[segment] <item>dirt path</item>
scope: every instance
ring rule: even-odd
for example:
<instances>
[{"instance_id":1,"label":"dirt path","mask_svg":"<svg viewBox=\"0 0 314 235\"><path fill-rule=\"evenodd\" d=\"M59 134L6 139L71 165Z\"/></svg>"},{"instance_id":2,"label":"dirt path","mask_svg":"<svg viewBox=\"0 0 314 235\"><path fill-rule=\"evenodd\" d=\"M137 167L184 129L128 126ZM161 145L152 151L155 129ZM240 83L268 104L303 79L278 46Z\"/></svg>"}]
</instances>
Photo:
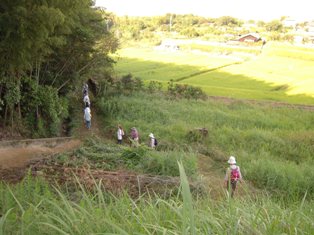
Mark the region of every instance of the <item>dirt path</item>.
<instances>
[{"instance_id":1,"label":"dirt path","mask_svg":"<svg viewBox=\"0 0 314 235\"><path fill-rule=\"evenodd\" d=\"M66 151L71 150L79 146L81 142L80 140L71 140L60 143L55 146L47 147L47 143L37 144L31 144L27 146L15 147L10 147L0 148L0 168L4 169L25 167L31 160L39 159L47 155L59 153Z\"/></svg>"},{"instance_id":2,"label":"dirt path","mask_svg":"<svg viewBox=\"0 0 314 235\"><path fill-rule=\"evenodd\" d=\"M89 131L82 120L79 127L75 131L75 139L67 138L54 138L30 140L0 141L0 180L5 180L11 182L17 182L22 179L29 165L30 164L40 160L47 156L72 150L79 147L82 143L82 141L86 138L97 136L102 136L101 125L96 114L94 114L92 118L92 126Z\"/></svg>"}]
</instances>

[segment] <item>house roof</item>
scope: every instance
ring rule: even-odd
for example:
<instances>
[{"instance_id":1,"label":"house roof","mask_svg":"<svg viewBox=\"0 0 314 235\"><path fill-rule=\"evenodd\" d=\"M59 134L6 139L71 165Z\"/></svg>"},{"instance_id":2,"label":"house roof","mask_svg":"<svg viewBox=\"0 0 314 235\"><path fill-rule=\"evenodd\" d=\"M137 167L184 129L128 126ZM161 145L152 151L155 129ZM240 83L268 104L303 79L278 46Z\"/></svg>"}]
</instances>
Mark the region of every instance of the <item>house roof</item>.
<instances>
[{"instance_id":1,"label":"house roof","mask_svg":"<svg viewBox=\"0 0 314 235\"><path fill-rule=\"evenodd\" d=\"M250 36L252 36L258 39L262 39L261 38L258 33L247 33L249 34L242 35L238 37L238 40L245 37Z\"/></svg>"}]
</instances>

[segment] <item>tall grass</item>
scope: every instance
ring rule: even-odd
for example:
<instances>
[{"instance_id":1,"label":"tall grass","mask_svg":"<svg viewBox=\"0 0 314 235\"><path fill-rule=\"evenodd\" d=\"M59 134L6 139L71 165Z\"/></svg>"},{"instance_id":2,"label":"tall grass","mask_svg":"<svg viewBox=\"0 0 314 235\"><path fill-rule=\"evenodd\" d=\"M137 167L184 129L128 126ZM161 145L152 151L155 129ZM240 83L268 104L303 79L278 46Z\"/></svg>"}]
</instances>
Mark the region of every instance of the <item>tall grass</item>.
<instances>
[{"instance_id":1,"label":"tall grass","mask_svg":"<svg viewBox=\"0 0 314 235\"><path fill-rule=\"evenodd\" d=\"M290 192L287 196L297 195L300 199L308 191L308 197L313 198L313 182L310 177L309 169L301 166L313 165L314 137L314 126L313 111L284 108L275 108L270 105L258 105L235 102L228 104L223 102L180 100L173 100L157 94L152 95L141 93L132 96L115 98L119 100L120 104L119 111L116 115L116 122L122 124L126 130L136 125L143 142L148 140L148 134L152 132L158 139L161 146L166 149L187 149L191 148L214 159L219 163L226 162L230 155L235 155L240 165L243 165L243 173L246 178L253 181L257 187L268 188L275 192L282 193L286 188L286 183L290 181L292 185L299 185L295 187L289 187ZM284 179L288 175L284 172L289 169L298 169L284 182L276 179L273 184L265 183L261 172L268 167L262 167L263 162L269 162L273 170L269 178ZM202 127L208 128L208 137L201 139L188 138L190 131ZM273 190L276 186L278 190ZM226 168L221 165L222 169Z\"/></svg>"},{"instance_id":2,"label":"tall grass","mask_svg":"<svg viewBox=\"0 0 314 235\"><path fill-rule=\"evenodd\" d=\"M271 200L264 196L257 198L248 196L242 199L234 200L228 198L219 202L209 198L192 199L184 168L180 165L181 186L178 195L168 200L153 196L140 197L132 200L127 194L118 198L105 192L101 184L97 184L94 194L87 191L80 184L80 190L75 193L75 201L73 196L56 188L46 187L46 182L29 179L21 184L14 187L4 185L0 186L1 195L13 202L1 205L0 234L7 234L88 234L284 234L313 234L313 201L305 201L284 206ZM19 192L19 186L28 191L33 190L34 183L46 190L33 192L34 199L25 196ZM47 194L52 196L46 197Z\"/></svg>"}]
</instances>

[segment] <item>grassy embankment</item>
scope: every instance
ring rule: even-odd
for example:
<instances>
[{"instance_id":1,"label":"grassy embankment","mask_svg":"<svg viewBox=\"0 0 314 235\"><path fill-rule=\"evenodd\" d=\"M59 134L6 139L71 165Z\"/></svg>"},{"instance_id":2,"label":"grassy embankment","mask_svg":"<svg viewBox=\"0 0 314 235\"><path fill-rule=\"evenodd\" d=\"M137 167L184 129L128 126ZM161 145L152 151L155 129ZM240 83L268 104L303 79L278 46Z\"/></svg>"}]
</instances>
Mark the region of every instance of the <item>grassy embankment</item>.
<instances>
[{"instance_id":1,"label":"grassy embankment","mask_svg":"<svg viewBox=\"0 0 314 235\"><path fill-rule=\"evenodd\" d=\"M163 171L150 171L155 174L178 175L180 171L172 165L178 159L182 159L182 149L189 149L191 154L185 154L187 173L191 170L197 151L215 162L223 177L226 160L230 154L235 155L247 181L251 181L255 186L266 190L264 194L248 194L231 201L226 198L215 199L207 197L191 198L184 179L184 174L181 174L183 185L182 194L169 199L164 199L157 197L141 197L135 200L127 196L114 197L98 186L94 192L87 192L80 187L73 193L53 189L44 182L29 180L15 186L0 185L1 199L1 211L0 230L4 233L43 234L85 234L109 232L119 234L212 234L228 233L233 234L273 234L280 233L293 234L298 233L310 235L313 231L313 199L314 191L312 166L313 162L314 121L312 112L297 109L275 108L266 105L258 106L238 102L230 104L208 101L173 100L164 95L140 93L136 95L115 97L110 100L111 105L119 104L120 109L114 114L111 124L122 123L126 130L135 125L140 132L142 141L145 142L149 133L153 132L159 140L161 151L146 151L147 162L141 157L142 164L133 164L129 157L136 160L138 152L125 147L121 149L105 144L94 144L81 148L73 154L59 156L58 161L69 162L75 166L93 162L100 168L107 169L129 165L131 170L143 172L151 167L150 162L158 169L170 169ZM206 127L209 131L209 136L203 140L200 136L188 136L189 131L196 127ZM107 100L100 108L106 110Z\"/></svg>"},{"instance_id":2,"label":"grassy embankment","mask_svg":"<svg viewBox=\"0 0 314 235\"><path fill-rule=\"evenodd\" d=\"M208 53L185 51L177 51L173 52L153 50L149 49L129 48L118 51L119 58L116 66L117 76L129 73L146 81L154 80L162 82L165 86L170 79L182 83L201 87L208 95L221 96L244 99L268 100L304 104L314 104L314 87L313 70L314 62L313 49L308 49L286 45L268 43L264 48L261 54L247 59L247 53L255 54L255 49L251 52L247 48L244 56L240 48L217 48L206 46L199 46L195 48ZM216 54L218 49L224 54L227 49L228 56Z\"/></svg>"}]
</instances>

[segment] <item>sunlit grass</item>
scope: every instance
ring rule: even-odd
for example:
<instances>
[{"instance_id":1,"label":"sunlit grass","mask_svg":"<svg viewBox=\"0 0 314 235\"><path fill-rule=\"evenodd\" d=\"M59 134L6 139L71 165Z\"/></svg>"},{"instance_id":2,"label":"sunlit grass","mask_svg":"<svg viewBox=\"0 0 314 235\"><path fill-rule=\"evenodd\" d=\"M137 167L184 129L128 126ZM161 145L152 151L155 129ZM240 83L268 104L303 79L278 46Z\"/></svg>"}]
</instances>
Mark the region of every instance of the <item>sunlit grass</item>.
<instances>
[{"instance_id":1,"label":"sunlit grass","mask_svg":"<svg viewBox=\"0 0 314 235\"><path fill-rule=\"evenodd\" d=\"M155 80L165 82L171 80L177 80L184 83L201 87L208 95L225 96L236 98L267 100L284 101L294 103L314 104L314 61L311 54L313 50L290 46L273 44L269 43L265 47L260 55L244 61L234 56L219 56L206 53L179 51L172 52L168 51L161 51L145 48L129 48L119 51L118 63L115 68L118 76L130 73L145 80Z\"/></svg>"}]
</instances>

